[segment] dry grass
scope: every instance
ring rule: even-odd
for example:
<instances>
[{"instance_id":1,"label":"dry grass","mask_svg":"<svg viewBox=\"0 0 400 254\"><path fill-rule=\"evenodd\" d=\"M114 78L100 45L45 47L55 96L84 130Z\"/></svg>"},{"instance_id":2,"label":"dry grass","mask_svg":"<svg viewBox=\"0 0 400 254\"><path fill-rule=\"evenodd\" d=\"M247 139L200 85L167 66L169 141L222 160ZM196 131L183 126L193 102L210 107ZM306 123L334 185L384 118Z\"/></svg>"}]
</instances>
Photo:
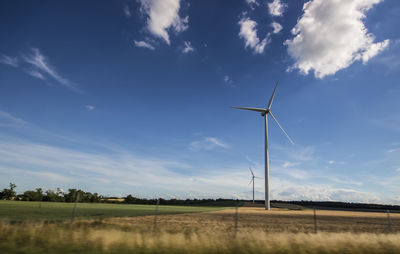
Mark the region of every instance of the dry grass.
<instances>
[{"instance_id":1,"label":"dry grass","mask_svg":"<svg viewBox=\"0 0 400 254\"><path fill-rule=\"evenodd\" d=\"M154 217L150 216L127 218L111 218L100 221L80 221L72 226L67 223L48 224L40 223L10 224L4 223L0 224L0 249L2 253L222 253L378 253L399 253L400 245L400 233L385 234L381 233L386 225L386 214L380 213L347 212L335 211L318 211L319 234L313 234L313 215L311 210L297 211L279 210L277 209L267 212L260 208L239 208L239 215L238 232L235 238L234 229L234 209L193 214L169 215L158 216L158 231L153 234L152 229ZM400 214L392 214L393 228L395 232L400 232Z\"/></svg>"},{"instance_id":2,"label":"dry grass","mask_svg":"<svg viewBox=\"0 0 400 254\"><path fill-rule=\"evenodd\" d=\"M239 209L238 231L257 230L267 232L313 233L314 231L313 210L293 210L273 209L267 212L262 208L250 208L244 207ZM317 218L318 230L321 232L351 232L382 233L387 225L387 213L350 212L344 211L335 211L317 210ZM235 209L231 209L212 212L189 214L158 216L158 227L168 232L182 231L185 232L229 232L233 230ZM135 228L144 231L152 225L154 219L152 215L143 217L127 218L112 218L103 220L103 223L115 226ZM400 214L391 214L393 232L400 232Z\"/></svg>"}]
</instances>

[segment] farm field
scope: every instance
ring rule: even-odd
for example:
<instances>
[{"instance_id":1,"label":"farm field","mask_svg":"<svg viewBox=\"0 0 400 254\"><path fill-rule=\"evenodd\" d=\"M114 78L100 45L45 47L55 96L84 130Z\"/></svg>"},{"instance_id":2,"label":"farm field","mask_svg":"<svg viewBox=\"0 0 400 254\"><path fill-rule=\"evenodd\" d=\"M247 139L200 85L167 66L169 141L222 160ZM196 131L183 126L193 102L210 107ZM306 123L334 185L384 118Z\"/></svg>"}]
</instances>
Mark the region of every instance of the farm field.
<instances>
[{"instance_id":1,"label":"farm field","mask_svg":"<svg viewBox=\"0 0 400 254\"><path fill-rule=\"evenodd\" d=\"M318 225L318 234L314 234L313 210L298 210L276 209L266 212L263 208L247 207L238 208L238 216L237 233L235 233L235 209L216 210L198 213L170 214L157 216L157 231L153 232L154 216L145 216L80 220L72 225L67 221L54 223L34 222L8 223L4 221L0 223L0 249L7 253L397 253L400 246L400 214L392 214L392 234L383 233L387 223L386 213L347 212L343 211L317 211Z\"/></svg>"},{"instance_id":2,"label":"farm field","mask_svg":"<svg viewBox=\"0 0 400 254\"><path fill-rule=\"evenodd\" d=\"M73 203L43 202L8 201L0 201L0 216L1 220L16 221L22 222L43 220L48 221L55 221L70 220L74 205ZM155 209L155 205L141 205L119 204L93 203L78 203L76 213L76 219L100 219L110 217L129 217L150 215L154 214ZM223 208L217 207L206 207L184 206L159 206L159 214L167 214L186 213L212 211Z\"/></svg>"}]
</instances>

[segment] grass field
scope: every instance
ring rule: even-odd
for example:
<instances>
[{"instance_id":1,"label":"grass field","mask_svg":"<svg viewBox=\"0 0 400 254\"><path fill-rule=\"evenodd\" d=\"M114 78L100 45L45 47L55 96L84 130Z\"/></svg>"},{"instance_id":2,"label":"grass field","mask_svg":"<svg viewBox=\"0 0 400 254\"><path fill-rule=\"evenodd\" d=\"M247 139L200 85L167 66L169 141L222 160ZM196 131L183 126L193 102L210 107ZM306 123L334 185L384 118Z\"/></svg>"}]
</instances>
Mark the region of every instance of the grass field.
<instances>
[{"instance_id":1,"label":"grass field","mask_svg":"<svg viewBox=\"0 0 400 254\"><path fill-rule=\"evenodd\" d=\"M16 221L36 221L40 220L53 221L71 220L74 203L42 202L7 201L0 201L0 216L1 220ZM138 216L153 215L155 211L155 205L140 205L118 204L92 203L78 203L76 213L76 219L99 219L111 217L131 217ZM168 214L187 213L211 211L222 209L219 207L205 207L183 206L159 206L159 214Z\"/></svg>"},{"instance_id":2,"label":"grass field","mask_svg":"<svg viewBox=\"0 0 400 254\"><path fill-rule=\"evenodd\" d=\"M197 213L169 214L159 215L157 222L157 231L153 232L154 216L118 217L111 217L100 219L80 220L71 225L68 221L60 221L56 223L34 222L24 222L12 223L4 221L0 223L0 253L147 253L304 253L399 253L400 247L400 214L392 214L392 234L383 233L387 223L386 213L349 212L343 211L317 211L318 225L318 234L314 234L313 210L300 210L274 209L267 212L263 208L249 207L240 207L236 234L235 231L235 209L215 210L219 208L201 207L203 209L215 209L212 211ZM172 208L160 206L160 210ZM131 206L133 210L141 206Z\"/></svg>"}]
</instances>

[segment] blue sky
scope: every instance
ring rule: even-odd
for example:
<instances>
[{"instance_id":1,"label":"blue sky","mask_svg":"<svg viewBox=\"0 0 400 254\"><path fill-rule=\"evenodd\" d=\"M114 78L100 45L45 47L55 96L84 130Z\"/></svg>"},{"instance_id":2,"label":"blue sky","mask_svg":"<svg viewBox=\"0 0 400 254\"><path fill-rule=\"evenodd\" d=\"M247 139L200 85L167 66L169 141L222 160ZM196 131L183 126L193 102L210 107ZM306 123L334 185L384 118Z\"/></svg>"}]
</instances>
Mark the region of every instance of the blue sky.
<instances>
[{"instance_id":1,"label":"blue sky","mask_svg":"<svg viewBox=\"0 0 400 254\"><path fill-rule=\"evenodd\" d=\"M287 200L333 200L400 204L400 89L399 85L400 71L400 5L397 0L325 0L297 1L277 0L205 1L175 0L99 1L7 1L0 3L0 153L0 186L6 187L10 181L17 184L19 192L34 188L78 188L107 195L121 195L132 194L140 197L189 198L251 198L249 166L259 176L263 177L264 159L263 118L257 113L234 110L230 106L265 107L276 81L280 81L272 109L274 114L294 141L292 146L274 123L270 121L271 198ZM263 179L256 182L256 198L264 199Z\"/></svg>"}]
</instances>

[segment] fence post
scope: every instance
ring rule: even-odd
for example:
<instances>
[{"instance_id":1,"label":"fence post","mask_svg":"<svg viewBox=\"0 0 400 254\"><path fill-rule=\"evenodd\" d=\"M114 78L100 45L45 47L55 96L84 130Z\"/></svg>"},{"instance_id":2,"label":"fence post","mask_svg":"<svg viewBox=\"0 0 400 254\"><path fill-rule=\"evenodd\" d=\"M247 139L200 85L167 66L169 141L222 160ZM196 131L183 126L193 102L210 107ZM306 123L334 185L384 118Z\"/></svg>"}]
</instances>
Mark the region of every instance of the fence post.
<instances>
[{"instance_id":1,"label":"fence post","mask_svg":"<svg viewBox=\"0 0 400 254\"><path fill-rule=\"evenodd\" d=\"M314 232L316 235L318 230L317 226L317 222L316 209L314 205L313 209L314 221Z\"/></svg>"},{"instance_id":2,"label":"fence post","mask_svg":"<svg viewBox=\"0 0 400 254\"><path fill-rule=\"evenodd\" d=\"M237 237L238 223L238 200L236 200L235 212L234 227L234 234L235 238Z\"/></svg>"},{"instance_id":3,"label":"fence post","mask_svg":"<svg viewBox=\"0 0 400 254\"><path fill-rule=\"evenodd\" d=\"M392 227L390 214L390 210L387 210L387 214L388 224L388 230L391 234L392 232Z\"/></svg>"},{"instance_id":4,"label":"fence post","mask_svg":"<svg viewBox=\"0 0 400 254\"><path fill-rule=\"evenodd\" d=\"M157 199L156 207L155 212L153 227L153 233L154 233L156 232L157 220L159 205L159 203L160 199Z\"/></svg>"},{"instance_id":5,"label":"fence post","mask_svg":"<svg viewBox=\"0 0 400 254\"><path fill-rule=\"evenodd\" d=\"M76 213L77 205L79 198L79 193L77 190L76 194L76 198L74 206L72 215L71 220L71 225L74 221Z\"/></svg>"}]
</instances>

